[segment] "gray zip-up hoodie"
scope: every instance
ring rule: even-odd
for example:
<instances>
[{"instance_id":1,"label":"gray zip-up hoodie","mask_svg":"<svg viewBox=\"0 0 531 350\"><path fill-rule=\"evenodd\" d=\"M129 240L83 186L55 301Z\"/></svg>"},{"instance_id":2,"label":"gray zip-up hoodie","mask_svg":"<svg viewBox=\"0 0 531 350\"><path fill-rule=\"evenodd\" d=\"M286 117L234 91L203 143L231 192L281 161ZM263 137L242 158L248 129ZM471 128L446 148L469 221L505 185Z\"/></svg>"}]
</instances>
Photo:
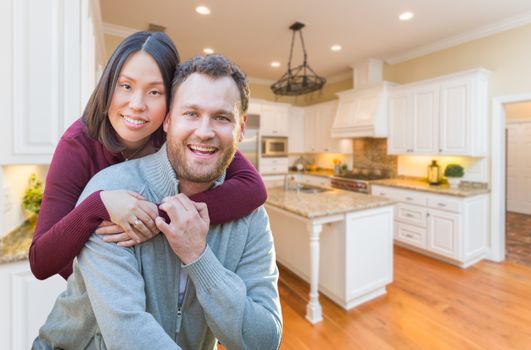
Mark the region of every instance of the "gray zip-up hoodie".
<instances>
[{"instance_id":1,"label":"gray zip-up hoodie","mask_svg":"<svg viewBox=\"0 0 531 350\"><path fill-rule=\"evenodd\" d=\"M162 234L132 248L122 248L114 244L105 243L98 235L93 234L74 263L74 271L68 280L67 290L60 295L33 345L33 349L216 349L216 338L229 349L278 349L282 331L282 322L277 284L278 278L273 240L266 211L261 207L245 217L222 225L211 225L207 238L207 249L195 263L183 266ZM128 189L139 193L151 201L159 203L163 197L176 194L178 183L164 146L157 153L143 158L118 164L105 169L94 176L81 195L80 200L97 190ZM179 273L184 270L188 277L183 303L179 305ZM223 181L223 177L217 181L218 185Z\"/></svg>"}]
</instances>

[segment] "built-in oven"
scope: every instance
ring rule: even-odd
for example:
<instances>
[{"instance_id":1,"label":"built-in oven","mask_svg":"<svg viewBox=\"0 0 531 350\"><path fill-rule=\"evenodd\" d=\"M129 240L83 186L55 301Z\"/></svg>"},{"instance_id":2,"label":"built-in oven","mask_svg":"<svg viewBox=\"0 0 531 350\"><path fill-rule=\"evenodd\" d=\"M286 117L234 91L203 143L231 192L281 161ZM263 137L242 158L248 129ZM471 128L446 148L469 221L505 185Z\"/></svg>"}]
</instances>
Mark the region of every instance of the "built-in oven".
<instances>
[{"instance_id":1,"label":"built-in oven","mask_svg":"<svg viewBox=\"0 0 531 350\"><path fill-rule=\"evenodd\" d=\"M288 157L288 137L262 137L261 154L262 157Z\"/></svg>"}]
</instances>

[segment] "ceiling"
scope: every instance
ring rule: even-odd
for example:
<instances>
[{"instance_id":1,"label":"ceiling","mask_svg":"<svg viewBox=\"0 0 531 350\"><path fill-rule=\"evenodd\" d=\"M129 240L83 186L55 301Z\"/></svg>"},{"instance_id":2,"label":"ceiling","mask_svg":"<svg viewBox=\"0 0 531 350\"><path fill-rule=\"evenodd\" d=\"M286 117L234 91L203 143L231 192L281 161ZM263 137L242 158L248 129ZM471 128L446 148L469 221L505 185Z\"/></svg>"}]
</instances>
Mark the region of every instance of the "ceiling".
<instances>
[{"instance_id":1,"label":"ceiling","mask_svg":"<svg viewBox=\"0 0 531 350\"><path fill-rule=\"evenodd\" d=\"M426 53L429 45L444 43L448 46L458 42L456 38L477 38L477 33L493 33L500 27L508 29L517 25L531 23L531 0L525 0L335 0L271 0L267 1L247 0L149 0L100 0L103 22L142 31L147 29L149 23L164 26L179 50L183 59L202 53L203 48L210 47L237 63L251 78L275 81L286 71L292 34L288 27L297 20L306 24L303 33L309 64L320 75L331 78L349 73L353 64L367 58L379 58L393 64L415 51ZM297 38L294 49L293 66L300 64L302 59L300 42ZM399 21L398 15L404 11L412 11L416 16L408 22ZM209 6L212 14L203 16L196 13L194 8L199 5ZM338 52L331 51L329 47L338 43L343 49ZM270 63L275 60L281 62L280 68L271 68Z\"/></svg>"}]
</instances>

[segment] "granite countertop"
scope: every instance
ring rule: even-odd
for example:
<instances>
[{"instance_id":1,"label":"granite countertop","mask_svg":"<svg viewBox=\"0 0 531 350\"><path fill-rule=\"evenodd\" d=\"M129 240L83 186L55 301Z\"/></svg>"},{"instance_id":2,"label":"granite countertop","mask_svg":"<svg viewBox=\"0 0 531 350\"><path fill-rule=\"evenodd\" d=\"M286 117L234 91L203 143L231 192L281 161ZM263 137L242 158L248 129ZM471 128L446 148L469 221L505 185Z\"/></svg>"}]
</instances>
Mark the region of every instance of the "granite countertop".
<instances>
[{"instance_id":1,"label":"granite countertop","mask_svg":"<svg viewBox=\"0 0 531 350\"><path fill-rule=\"evenodd\" d=\"M294 190L285 191L283 187L274 187L268 189L268 198L266 204L274 206L307 218L312 218L363 210L393 205L395 202L386 198L335 189L330 190L318 193L306 193Z\"/></svg>"},{"instance_id":2,"label":"granite countertop","mask_svg":"<svg viewBox=\"0 0 531 350\"><path fill-rule=\"evenodd\" d=\"M489 193L490 191L486 183L480 183L464 182L457 188L450 188L448 184L444 184L436 186L430 185L427 181L416 178L394 178L390 179L371 181L371 185L379 185L391 187L416 190L438 194L462 197L469 197Z\"/></svg>"},{"instance_id":3,"label":"granite countertop","mask_svg":"<svg viewBox=\"0 0 531 350\"><path fill-rule=\"evenodd\" d=\"M36 219L29 219L17 228L0 238L0 264L25 260L28 258L28 251L31 244L36 223Z\"/></svg>"}]
</instances>

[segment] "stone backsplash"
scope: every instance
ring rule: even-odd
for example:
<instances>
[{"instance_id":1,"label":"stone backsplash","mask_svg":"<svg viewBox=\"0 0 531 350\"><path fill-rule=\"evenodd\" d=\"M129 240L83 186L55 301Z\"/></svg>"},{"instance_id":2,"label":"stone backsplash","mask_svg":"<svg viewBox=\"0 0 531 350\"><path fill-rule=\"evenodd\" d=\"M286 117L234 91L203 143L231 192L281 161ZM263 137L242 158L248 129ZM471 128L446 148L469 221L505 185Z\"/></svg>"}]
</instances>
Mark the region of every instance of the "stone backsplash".
<instances>
[{"instance_id":1,"label":"stone backsplash","mask_svg":"<svg viewBox=\"0 0 531 350\"><path fill-rule=\"evenodd\" d=\"M353 139L353 168L366 168L377 169L389 172L393 177L397 176L398 158L397 156L387 154L387 138L357 138Z\"/></svg>"}]
</instances>

